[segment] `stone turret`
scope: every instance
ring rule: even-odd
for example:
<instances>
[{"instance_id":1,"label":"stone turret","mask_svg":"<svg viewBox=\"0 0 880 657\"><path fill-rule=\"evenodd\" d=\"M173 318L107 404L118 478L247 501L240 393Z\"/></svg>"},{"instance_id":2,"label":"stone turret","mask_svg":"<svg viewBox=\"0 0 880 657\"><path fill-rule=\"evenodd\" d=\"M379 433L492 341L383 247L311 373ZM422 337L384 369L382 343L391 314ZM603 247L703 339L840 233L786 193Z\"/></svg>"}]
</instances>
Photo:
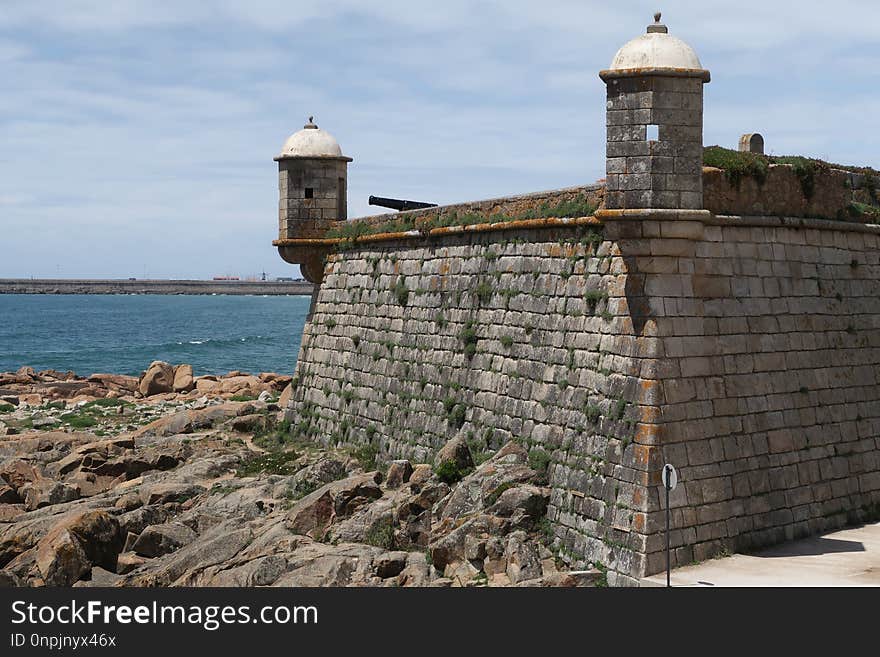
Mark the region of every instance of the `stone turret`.
<instances>
[{"instance_id":1,"label":"stone turret","mask_svg":"<svg viewBox=\"0 0 880 657\"><path fill-rule=\"evenodd\" d=\"M284 144L280 154L273 159L278 162L279 178L279 240L320 238L339 221L347 220L347 165L353 159L343 155L341 147L331 134L319 128L310 116L308 123L299 131L291 135ZM299 264L304 277L311 282L319 283L322 276L325 253L302 246L292 247L279 246L279 251L284 259L293 264Z\"/></svg>"},{"instance_id":2,"label":"stone turret","mask_svg":"<svg viewBox=\"0 0 880 657\"><path fill-rule=\"evenodd\" d=\"M669 34L658 13L646 33L628 42L616 54L609 69L599 72L607 86L606 209L702 209L702 154L703 86L710 78L709 71L704 70L694 50L683 41Z\"/></svg>"}]
</instances>

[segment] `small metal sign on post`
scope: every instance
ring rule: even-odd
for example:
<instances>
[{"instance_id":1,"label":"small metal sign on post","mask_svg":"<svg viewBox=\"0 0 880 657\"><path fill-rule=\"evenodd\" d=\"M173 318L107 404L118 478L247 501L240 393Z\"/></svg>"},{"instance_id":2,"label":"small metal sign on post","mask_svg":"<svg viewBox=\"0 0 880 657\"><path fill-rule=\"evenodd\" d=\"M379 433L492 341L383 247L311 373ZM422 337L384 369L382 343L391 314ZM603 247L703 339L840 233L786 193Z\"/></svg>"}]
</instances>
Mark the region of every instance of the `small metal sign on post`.
<instances>
[{"instance_id":1,"label":"small metal sign on post","mask_svg":"<svg viewBox=\"0 0 880 657\"><path fill-rule=\"evenodd\" d=\"M670 535L670 505L669 500L670 496L670 492L676 488L678 479L676 470L672 465L668 463L664 465L662 472L662 482L665 489L666 505L666 547L667 587L671 587Z\"/></svg>"}]
</instances>

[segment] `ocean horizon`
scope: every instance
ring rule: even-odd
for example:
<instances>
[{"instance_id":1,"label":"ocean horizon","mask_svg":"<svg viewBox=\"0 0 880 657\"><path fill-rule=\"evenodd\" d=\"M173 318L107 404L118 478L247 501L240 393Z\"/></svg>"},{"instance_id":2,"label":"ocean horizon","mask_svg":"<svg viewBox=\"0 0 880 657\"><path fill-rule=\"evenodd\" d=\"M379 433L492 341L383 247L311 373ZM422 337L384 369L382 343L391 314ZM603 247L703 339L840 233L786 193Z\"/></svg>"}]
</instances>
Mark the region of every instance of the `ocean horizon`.
<instances>
[{"instance_id":1,"label":"ocean horizon","mask_svg":"<svg viewBox=\"0 0 880 657\"><path fill-rule=\"evenodd\" d=\"M138 375L154 360L192 364L195 375L220 374L232 371L293 373L311 297L304 296L198 295L17 295L0 295L0 371L14 371L25 365L38 369L70 370L84 376L99 372Z\"/></svg>"}]
</instances>

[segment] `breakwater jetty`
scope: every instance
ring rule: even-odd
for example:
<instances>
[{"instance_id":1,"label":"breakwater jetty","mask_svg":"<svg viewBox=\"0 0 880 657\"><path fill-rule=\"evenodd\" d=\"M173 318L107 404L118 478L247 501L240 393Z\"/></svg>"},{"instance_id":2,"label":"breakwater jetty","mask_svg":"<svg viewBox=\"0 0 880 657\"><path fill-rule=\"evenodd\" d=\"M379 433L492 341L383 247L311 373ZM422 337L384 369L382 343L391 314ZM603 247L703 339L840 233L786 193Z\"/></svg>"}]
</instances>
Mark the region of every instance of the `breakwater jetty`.
<instances>
[{"instance_id":1,"label":"breakwater jetty","mask_svg":"<svg viewBox=\"0 0 880 657\"><path fill-rule=\"evenodd\" d=\"M93 279L0 279L0 294L136 294L203 295L219 294L228 295L311 295L314 286L309 282L301 281L164 280L116 279L105 280Z\"/></svg>"}]
</instances>

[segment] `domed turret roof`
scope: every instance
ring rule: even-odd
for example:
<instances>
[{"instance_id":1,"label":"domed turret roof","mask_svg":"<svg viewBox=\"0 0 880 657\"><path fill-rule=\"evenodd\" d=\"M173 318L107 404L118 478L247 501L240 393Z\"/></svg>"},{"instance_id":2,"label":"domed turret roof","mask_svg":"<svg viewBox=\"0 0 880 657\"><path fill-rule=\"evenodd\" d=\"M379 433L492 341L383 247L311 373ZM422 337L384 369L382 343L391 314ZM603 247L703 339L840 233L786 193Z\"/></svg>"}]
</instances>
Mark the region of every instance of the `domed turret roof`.
<instances>
[{"instance_id":1,"label":"domed turret roof","mask_svg":"<svg viewBox=\"0 0 880 657\"><path fill-rule=\"evenodd\" d=\"M307 124L300 130L292 134L283 145L279 158L306 157L344 157L340 146L333 136L313 123L313 117L310 116Z\"/></svg>"},{"instance_id":2,"label":"domed turret roof","mask_svg":"<svg viewBox=\"0 0 880 657\"><path fill-rule=\"evenodd\" d=\"M610 66L610 71L621 71L637 69L671 69L702 70L702 66L696 53L689 45L680 39L669 34L666 26L660 23L660 14L656 13L654 24L648 26L647 33L633 39L618 50Z\"/></svg>"}]
</instances>

